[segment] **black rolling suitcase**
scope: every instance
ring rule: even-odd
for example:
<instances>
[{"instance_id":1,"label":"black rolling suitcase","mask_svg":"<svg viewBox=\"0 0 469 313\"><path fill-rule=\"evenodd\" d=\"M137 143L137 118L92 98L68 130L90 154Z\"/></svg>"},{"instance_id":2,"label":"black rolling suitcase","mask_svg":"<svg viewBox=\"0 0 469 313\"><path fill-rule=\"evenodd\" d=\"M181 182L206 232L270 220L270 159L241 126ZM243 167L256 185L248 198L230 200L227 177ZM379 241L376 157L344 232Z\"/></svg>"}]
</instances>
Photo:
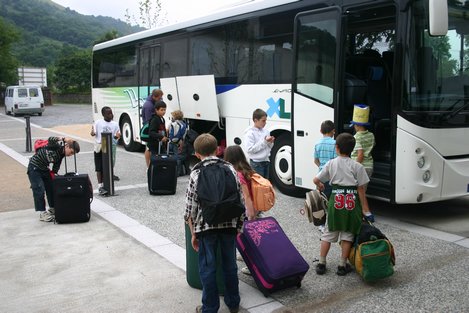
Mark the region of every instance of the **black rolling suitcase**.
<instances>
[{"instance_id":1,"label":"black rolling suitcase","mask_svg":"<svg viewBox=\"0 0 469 313\"><path fill-rule=\"evenodd\" d=\"M166 155L161 153L161 141L159 144L159 153L156 155L151 154L151 161L147 173L149 194L153 195L171 195L176 193L177 179L177 160L175 156L169 154L169 144Z\"/></svg>"},{"instance_id":2,"label":"black rolling suitcase","mask_svg":"<svg viewBox=\"0 0 469 313\"><path fill-rule=\"evenodd\" d=\"M66 158L65 156L65 170L66 174L62 176L57 175L53 180L54 196L55 218L55 223L71 223L88 222L90 219L90 205L93 198L93 189L88 174L77 174L76 157L74 154L75 172L68 172Z\"/></svg>"}]
</instances>

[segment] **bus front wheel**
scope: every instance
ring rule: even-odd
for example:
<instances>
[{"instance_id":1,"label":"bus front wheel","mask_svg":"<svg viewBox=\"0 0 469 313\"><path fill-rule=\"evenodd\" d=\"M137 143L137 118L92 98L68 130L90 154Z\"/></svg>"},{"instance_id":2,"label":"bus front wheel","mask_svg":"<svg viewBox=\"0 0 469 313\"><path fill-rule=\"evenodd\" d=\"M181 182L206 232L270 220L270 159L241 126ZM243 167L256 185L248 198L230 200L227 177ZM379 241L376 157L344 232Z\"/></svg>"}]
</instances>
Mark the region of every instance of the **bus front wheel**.
<instances>
[{"instance_id":1,"label":"bus front wheel","mask_svg":"<svg viewBox=\"0 0 469 313\"><path fill-rule=\"evenodd\" d=\"M135 152L140 150L140 146L141 146L139 143L134 141L132 124L129 117L125 116L122 120L120 125L122 142L126 150L129 151Z\"/></svg>"},{"instance_id":2,"label":"bus front wheel","mask_svg":"<svg viewBox=\"0 0 469 313\"><path fill-rule=\"evenodd\" d=\"M281 193L291 196L298 197L304 196L304 192L301 188L295 187L293 183L292 166L292 139L290 133L284 133L277 138L271 151L271 155L270 160L271 160L270 177L273 182Z\"/></svg>"}]
</instances>

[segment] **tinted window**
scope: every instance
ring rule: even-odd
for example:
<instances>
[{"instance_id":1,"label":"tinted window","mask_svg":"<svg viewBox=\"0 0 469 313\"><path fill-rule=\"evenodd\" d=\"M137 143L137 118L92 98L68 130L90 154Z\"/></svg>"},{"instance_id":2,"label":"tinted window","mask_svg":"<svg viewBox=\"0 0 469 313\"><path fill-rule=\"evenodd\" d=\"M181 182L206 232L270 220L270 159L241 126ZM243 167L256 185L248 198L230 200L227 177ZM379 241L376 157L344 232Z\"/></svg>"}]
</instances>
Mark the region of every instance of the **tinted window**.
<instances>
[{"instance_id":1,"label":"tinted window","mask_svg":"<svg viewBox=\"0 0 469 313\"><path fill-rule=\"evenodd\" d=\"M26 88L21 88L17 89L18 91L18 97L22 98L24 97L28 97L28 93Z\"/></svg>"},{"instance_id":2,"label":"tinted window","mask_svg":"<svg viewBox=\"0 0 469 313\"><path fill-rule=\"evenodd\" d=\"M216 28L211 30L209 34L196 36L190 39L191 51L191 75L196 75L213 74L217 78L221 78L226 76L226 53L225 32L223 28Z\"/></svg>"},{"instance_id":3,"label":"tinted window","mask_svg":"<svg viewBox=\"0 0 469 313\"><path fill-rule=\"evenodd\" d=\"M296 69L296 87L298 92L304 95L318 100L324 103L333 104L333 96L336 49L337 45L336 38L337 34L335 15L331 14L333 18L327 19L327 14L323 14L325 20L318 20L316 15L298 18L297 60Z\"/></svg>"},{"instance_id":4,"label":"tinted window","mask_svg":"<svg viewBox=\"0 0 469 313\"><path fill-rule=\"evenodd\" d=\"M29 96L32 97L37 97L39 96L38 89L36 88L30 88L29 91Z\"/></svg>"},{"instance_id":5,"label":"tinted window","mask_svg":"<svg viewBox=\"0 0 469 313\"><path fill-rule=\"evenodd\" d=\"M166 42L164 45L163 70L163 77L168 77L183 76L187 75L187 58L188 60L187 51L187 41L184 37L184 39L180 39Z\"/></svg>"},{"instance_id":6,"label":"tinted window","mask_svg":"<svg viewBox=\"0 0 469 313\"><path fill-rule=\"evenodd\" d=\"M119 51L95 51L93 58L93 87L122 87L135 86L137 81L136 72L136 54L135 49L132 45L131 47L121 47Z\"/></svg>"}]
</instances>

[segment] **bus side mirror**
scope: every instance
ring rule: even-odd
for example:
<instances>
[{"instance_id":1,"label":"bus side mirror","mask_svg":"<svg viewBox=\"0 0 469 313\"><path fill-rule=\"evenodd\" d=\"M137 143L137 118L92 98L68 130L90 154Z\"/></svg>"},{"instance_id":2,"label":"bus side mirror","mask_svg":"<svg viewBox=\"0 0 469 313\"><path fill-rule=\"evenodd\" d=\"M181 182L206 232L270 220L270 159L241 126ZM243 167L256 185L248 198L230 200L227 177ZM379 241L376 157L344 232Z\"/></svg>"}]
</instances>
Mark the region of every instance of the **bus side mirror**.
<instances>
[{"instance_id":1,"label":"bus side mirror","mask_svg":"<svg viewBox=\"0 0 469 313\"><path fill-rule=\"evenodd\" d=\"M446 36L448 29L448 7L447 0L429 0L429 32L431 36Z\"/></svg>"}]
</instances>

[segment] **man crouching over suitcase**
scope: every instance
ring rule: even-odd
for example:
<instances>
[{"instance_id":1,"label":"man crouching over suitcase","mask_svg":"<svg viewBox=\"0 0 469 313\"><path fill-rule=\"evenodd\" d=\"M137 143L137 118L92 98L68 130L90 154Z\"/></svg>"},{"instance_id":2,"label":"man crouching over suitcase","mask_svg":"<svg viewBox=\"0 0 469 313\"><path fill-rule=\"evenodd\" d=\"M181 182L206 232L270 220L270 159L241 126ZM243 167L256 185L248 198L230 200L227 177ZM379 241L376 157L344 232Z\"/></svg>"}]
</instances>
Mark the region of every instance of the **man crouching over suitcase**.
<instances>
[{"instance_id":1,"label":"man crouching over suitcase","mask_svg":"<svg viewBox=\"0 0 469 313\"><path fill-rule=\"evenodd\" d=\"M64 157L71 156L80 151L79 143L70 138L49 137L47 145L38 149L34 155L30 159L27 171L27 174L30 181L34 200L35 211L40 213L39 217L40 221L49 222L54 221L54 201L52 184L52 180L59 170ZM45 196L46 195L49 207L46 211ZM52 162L52 171L49 167Z\"/></svg>"},{"instance_id":2,"label":"man crouching over suitcase","mask_svg":"<svg viewBox=\"0 0 469 313\"><path fill-rule=\"evenodd\" d=\"M216 157L217 141L215 137L209 134L202 134L193 142L196 155L201 161L195 166L190 175L189 183L186 193L186 208L184 218L190 228L192 236L191 240L192 246L199 256L199 273L203 288L202 295L202 306L197 306L196 312L211 313L219 312L220 302L216 276L217 261L217 248L219 244L225 285L224 300L231 313L238 312L240 303L239 284L237 273L236 254L235 242L237 231L241 229L242 224L241 216L244 216L244 206L238 178L236 172L231 164Z\"/></svg>"}]
</instances>

